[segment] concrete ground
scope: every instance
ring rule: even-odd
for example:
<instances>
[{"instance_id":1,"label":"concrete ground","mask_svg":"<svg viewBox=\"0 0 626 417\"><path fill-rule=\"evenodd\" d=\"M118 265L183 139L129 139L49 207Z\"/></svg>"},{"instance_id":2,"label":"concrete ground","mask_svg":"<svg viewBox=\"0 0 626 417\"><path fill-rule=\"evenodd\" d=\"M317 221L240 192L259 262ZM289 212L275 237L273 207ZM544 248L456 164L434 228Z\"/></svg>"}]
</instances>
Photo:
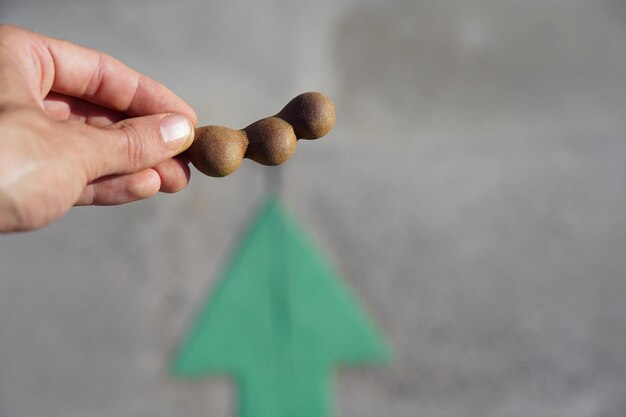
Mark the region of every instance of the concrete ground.
<instances>
[{"instance_id":1,"label":"concrete ground","mask_svg":"<svg viewBox=\"0 0 626 417\"><path fill-rule=\"evenodd\" d=\"M339 122L329 138L317 143L302 143L293 159L281 169L284 202L309 229L378 322L396 353L391 367L338 371L335 391L337 415L347 417L618 417L626 415L626 2L619 0L573 0L275 1L7 0L0 4L1 20L106 51L169 86L197 110L201 123L239 127L279 109L289 98L307 89L327 92L336 102ZM187 191L121 207L75 209L61 221L38 232L0 237L0 417L230 417L237 395L227 378L211 378L193 383L174 380L167 375L167 362L266 187L268 169L247 162L232 178L210 179L196 172Z\"/></svg>"}]
</instances>

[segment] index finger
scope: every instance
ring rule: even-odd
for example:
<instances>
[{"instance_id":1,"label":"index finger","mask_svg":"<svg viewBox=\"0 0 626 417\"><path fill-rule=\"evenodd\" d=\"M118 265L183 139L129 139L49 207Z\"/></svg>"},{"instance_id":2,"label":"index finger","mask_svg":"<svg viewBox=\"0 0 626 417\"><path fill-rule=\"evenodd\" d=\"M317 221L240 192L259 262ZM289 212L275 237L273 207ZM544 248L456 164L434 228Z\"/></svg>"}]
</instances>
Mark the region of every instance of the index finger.
<instances>
[{"instance_id":1,"label":"index finger","mask_svg":"<svg viewBox=\"0 0 626 417\"><path fill-rule=\"evenodd\" d=\"M127 114L132 117L171 112L186 115L195 126L197 122L197 116L193 109L169 89L152 79L134 70L107 54L62 40L31 33L42 45L42 72L48 75L49 90L75 97Z\"/></svg>"}]
</instances>

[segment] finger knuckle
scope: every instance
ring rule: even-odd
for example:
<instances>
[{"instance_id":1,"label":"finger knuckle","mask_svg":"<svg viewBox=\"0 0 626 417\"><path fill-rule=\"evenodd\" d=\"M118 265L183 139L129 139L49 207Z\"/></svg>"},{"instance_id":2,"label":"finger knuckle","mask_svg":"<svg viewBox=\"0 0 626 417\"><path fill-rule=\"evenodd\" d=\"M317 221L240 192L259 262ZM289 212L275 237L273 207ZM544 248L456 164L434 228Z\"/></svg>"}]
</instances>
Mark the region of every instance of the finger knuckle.
<instances>
[{"instance_id":1,"label":"finger knuckle","mask_svg":"<svg viewBox=\"0 0 626 417\"><path fill-rule=\"evenodd\" d=\"M142 162L144 158L146 150L146 147L142 138L141 132L132 124L122 124L120 128L122 132L125 142L124 146L126 150L127 165L132 169L135 170L142 166Z\"/></svg>"}]
</instances>

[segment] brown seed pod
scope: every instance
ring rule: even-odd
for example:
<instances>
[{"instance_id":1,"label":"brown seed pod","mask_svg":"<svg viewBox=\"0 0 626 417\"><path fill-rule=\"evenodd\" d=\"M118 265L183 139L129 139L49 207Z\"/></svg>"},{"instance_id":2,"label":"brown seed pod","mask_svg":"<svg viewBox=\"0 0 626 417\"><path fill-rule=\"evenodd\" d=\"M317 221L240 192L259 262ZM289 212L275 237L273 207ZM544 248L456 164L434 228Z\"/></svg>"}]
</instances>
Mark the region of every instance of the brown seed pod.
<instances>
[{"instance_id":1,"label":"brown seed pod","mask_svg":"<svg viewBox=\"0 0 626 417\"><path fill-rule=\"evenodd\" d=\"M217 177L226 176L238 169L244 157L265 165L278 165L288 160L294 152L297 145L297 139L317 139L327 134L333 127L335 120L335 109L333 103L323 94L315 92L308 92L295 97L277 115L258 120L240 131L220 126L204 126L196 129L194 142L186 153L195 167L206 175Z\"/></svg>"}]
</instances>

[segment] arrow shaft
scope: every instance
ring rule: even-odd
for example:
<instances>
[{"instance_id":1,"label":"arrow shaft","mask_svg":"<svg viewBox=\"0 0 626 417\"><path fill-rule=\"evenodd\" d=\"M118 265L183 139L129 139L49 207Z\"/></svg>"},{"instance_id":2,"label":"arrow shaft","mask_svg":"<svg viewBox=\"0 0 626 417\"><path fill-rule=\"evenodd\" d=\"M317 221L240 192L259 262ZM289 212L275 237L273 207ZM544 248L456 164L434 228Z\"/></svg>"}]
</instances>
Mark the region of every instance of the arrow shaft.
<instances>
[{"instance_id":1,"label":"arrow shaft","mask_svg":"<svg viewBox=\"0 0 626 417\"><path fill-rule=\"evenodd\" d=\"M252 372L245 373L239 380L239 417L329 417L328 368L314 361L294 363L290 358L283 357L266 363Z\"/></svg>"}]
</instances>

